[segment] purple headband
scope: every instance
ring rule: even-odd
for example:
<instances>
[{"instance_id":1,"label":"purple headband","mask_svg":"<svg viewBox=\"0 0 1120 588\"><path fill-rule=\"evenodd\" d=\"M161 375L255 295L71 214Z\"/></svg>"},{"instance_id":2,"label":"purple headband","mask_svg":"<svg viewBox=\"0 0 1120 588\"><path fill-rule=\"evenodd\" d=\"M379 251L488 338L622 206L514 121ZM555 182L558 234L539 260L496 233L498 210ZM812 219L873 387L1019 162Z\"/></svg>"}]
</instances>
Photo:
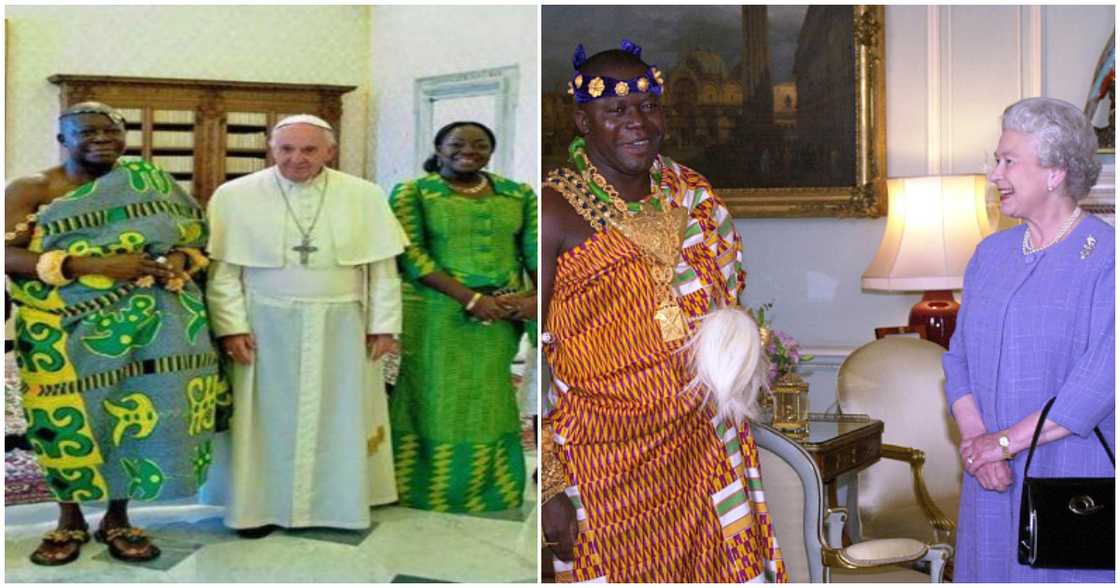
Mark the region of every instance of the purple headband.
<instances>
[{"instance_id":1,"label":"purple headband","mask_svg":"<svg viewBox=\"0 0 1120 588\"><path fill-rule=\"evenodd\" d=\"M643 74L625 81L606 76L597 76L587 80L579 71L588 61L583 45L579 44L573 56L572 64L576 72L568 84L568 93L574 96L577 104L584 104L600 98L616 96L625 96L633 92L647 92L658 96L662 94L664 82L661 72L654 66L650 66ZM642 49L636 44L624 39L619 47L624 51L640 58Z\"/></svg>"}]
</instances>

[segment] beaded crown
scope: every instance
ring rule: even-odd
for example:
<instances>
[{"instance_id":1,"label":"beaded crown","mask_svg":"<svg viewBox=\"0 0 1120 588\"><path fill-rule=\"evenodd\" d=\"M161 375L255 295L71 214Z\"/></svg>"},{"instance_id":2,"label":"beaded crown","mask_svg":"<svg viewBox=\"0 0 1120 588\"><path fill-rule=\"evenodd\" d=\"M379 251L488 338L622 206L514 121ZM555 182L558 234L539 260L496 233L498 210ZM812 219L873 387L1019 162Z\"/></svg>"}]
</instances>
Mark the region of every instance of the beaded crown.
<instances>
[{"instance_id":1,"label":"beaded crown","mask_svg":"<svg viewBox=\"0 0 1120 588\"><path fill-rule=\"evenodd\" d=\"M662 74L656 66L650 66L640 75L630 79L621 80L607 76L596 76L588 79L579 71L588 61L583 45L579 44L573 57L573 66L575 73L568 84L568 94L573 96L578 104L584 104L600 98L629 95L634 92L651 93L660 97L664 86ZM636 44L624 39L620 46L621 50L640 58L642 49Z\"/></svg>"}]
</instances>

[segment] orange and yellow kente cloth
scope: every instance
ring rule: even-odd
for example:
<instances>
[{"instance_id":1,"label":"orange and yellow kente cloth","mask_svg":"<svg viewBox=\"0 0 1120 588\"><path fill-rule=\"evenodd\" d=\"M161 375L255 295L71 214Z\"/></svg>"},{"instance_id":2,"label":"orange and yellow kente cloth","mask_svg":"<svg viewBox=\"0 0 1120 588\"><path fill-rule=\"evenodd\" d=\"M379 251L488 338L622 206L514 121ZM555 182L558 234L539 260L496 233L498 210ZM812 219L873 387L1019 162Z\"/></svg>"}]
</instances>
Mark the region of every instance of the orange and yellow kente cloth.
<instances>
[{"instance_id":1,"label":"orange and yellow kente cloth","mask_svg":"<svg viewBox=\"0 0 1120 588\"><path fill-rule=\"evenodd\" d=\"M553 560L558 582L721 582L784 581L788 579L764 499L757 450L748 425L719 421L695 393L684 392L689 377L681 340L666 344L653 317L658 297L638 247L610 227L559 257L547 328L550 337L544 348L553 373L548 420L569 485L566 492L576 507L580 530L572 563ZM741 261L741 243L730 216L702 175L660 156L651 175L660 176L659 191L671 206L688 208L690 217L674 282L678 303L688 319L705 315L714 299L733 305L745 282Z\"/></svg>"}]
</instances>

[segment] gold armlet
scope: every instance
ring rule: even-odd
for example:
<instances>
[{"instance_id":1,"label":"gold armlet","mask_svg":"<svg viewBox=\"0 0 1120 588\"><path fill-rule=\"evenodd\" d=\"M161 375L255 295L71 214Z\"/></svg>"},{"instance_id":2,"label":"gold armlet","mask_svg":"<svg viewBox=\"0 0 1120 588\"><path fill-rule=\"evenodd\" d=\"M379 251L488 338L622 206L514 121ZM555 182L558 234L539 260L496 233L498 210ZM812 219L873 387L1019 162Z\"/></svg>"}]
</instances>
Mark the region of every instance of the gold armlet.
<instances>
[{"instance_id":1,"label":"gold armlet","mask_svg":"<svg viewBox=\"0 0 1120 588\"><path fill-rule=\"evenodd\" d=\"M72 280L65 277L62 268L65 261L69 256L65 251L59 250L54 250L41 254L36 264L36 272L40 280L47 284L60 287L69 284Z\"/></svg>"},{"instance_id":2,"label":"gold armlet","mask_svg":"<svg viewBox=\"0 0 1120 588\"><path fill-rule=\"evenodd\" d=\"M569 484L564 469L557 456L558 452L553 439L550 426L545 425L542 429L542 439L540 473L541 503L548 502L551 498L564 493Z\"/></svg>"}]
</instances>

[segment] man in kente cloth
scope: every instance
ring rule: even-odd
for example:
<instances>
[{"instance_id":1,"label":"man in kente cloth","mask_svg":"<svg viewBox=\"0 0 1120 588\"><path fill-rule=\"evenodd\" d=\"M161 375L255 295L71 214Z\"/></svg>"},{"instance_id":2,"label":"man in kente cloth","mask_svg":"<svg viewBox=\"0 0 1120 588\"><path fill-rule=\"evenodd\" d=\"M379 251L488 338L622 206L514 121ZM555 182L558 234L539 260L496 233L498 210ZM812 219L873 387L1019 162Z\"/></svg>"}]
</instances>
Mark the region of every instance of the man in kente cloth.
<instances>
[{"instance_id":1,"label":"man in kente cloth","mask_svg":"<svg viewBox=\"0 0 1120 588\"><path fill-rule=\"evenodd\" d=\"M740 240L729 213L703 176L659 154L665 125L660 99L663 86L662 73L642 61L639 47L625 40L620 48L586 58L580 45L573 61L575 71L569 89L578 106L573 118L580 135L570 145L570 167L549 172L542 199L544 225L541 284L546 312L542 342L552 373L542 447L542 526L558 581L661 582L716 582L787 581L787 576L764 500L756 448L748 423L720 419L702 394L689 393L688 354L680 352L699 318L718 305L734 305L744 282Z\"/></svg>"},{"instance_id":2,"label":"man in kente cloth","mask_svg":"<svg viewBox=\"0 0 1120 588\"><path fill-rule=\"evenodd\" d=\"M94 537L108 545L111 556L132 562L154 559L160 552L143 531L130 526L127 511L128 499L151 500L191 496L207 478L217 404L229 405L218 372L202 293L191 277L208 264L200 250L208 237L202 209L168 174L143 161L117 162L125 147L125 119L105 104L86 102L65 109L59 118L58 140L68 153L62 165L14 181L6 188L5 269L17 307L15 330L24 411L28 421L27 435L61 511L57 529L47 534L30 559L40 565L60 565L75 560L90 537L79 503L109 500L107 510Z\"/></svg>"}]
</instances>

